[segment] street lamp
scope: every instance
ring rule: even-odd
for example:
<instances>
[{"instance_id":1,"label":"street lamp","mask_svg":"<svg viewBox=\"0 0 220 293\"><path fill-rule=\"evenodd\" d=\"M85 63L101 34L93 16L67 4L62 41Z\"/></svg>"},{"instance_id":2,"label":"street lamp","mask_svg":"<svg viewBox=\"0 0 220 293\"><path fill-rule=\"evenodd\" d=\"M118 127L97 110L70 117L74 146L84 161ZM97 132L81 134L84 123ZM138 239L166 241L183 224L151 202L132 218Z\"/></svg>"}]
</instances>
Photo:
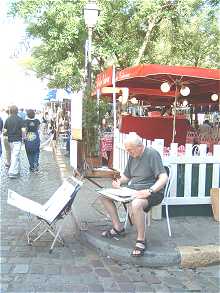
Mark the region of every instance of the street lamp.
<instances>
[{"instance_id":1,"label":"street lamp","mask_svg":"<svg viewBox=\"0 0 220 293\"><path fill-rule=\"evenodd\" d=\"M88 29L88 54L87 73L87 84L89 89L91 89L91 55L92 37L92 31L93 29L96 25L100 11L96 3L96 1L91 1L87 3L84 8L84 17L85 23Z\"/></svg>"}]
</instances>

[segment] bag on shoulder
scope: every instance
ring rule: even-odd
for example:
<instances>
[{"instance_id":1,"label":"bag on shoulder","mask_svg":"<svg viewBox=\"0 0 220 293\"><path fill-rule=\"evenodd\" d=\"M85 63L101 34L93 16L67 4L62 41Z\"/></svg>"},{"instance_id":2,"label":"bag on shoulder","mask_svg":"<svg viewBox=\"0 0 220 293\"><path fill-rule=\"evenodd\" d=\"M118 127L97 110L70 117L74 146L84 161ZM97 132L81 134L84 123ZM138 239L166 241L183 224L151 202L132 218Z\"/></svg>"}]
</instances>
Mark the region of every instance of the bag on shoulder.
<instances>
[{"instance_id":1,"label":"bag on shoulder","mask_svg":"<svg viewBox=\"0 0 220 293\"><path fill-rule=\"evenodd\" d=\"M40 142L38 134L34 132L28 132L26 137L25 144L25 148L29 151L35 151L39 148Z\"/></svg>"}]
</instances>

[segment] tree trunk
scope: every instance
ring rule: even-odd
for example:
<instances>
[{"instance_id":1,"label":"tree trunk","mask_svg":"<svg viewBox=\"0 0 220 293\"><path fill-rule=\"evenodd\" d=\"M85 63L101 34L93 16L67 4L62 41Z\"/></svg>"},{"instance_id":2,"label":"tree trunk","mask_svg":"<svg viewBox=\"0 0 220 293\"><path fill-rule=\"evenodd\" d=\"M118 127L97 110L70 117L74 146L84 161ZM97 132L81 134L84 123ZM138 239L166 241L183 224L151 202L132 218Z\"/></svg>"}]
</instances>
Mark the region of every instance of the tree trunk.
<instances>
[{"instance_id":1,"label":"tree trunk","mask_svg":"<svg viewBox=\"0 0 220 293\"><path fill-rule=\"evenodd\" d=\"M139 48L138 56L134 62L133 61L133 65L138 65L140 62L143 56L151 36L152 31L156 25L158 25L165 16L164 11L169 11L174 9L175 5L169 1L167 1L152 17L149 23L148 29L144 38L143 44L142 45L140 49Z\"/></svg>"},{"instance_id":2,"label":"tree trunk","mask_svg":"<svg viewBox=\"0 0 220 293\"><path fill-rule=\"evenodd\" d=\"M150 36L152 31L155 26L156 22L156 17L154 17L152 21L149 24L149 26L147 31L142 45L140 49L139 48L138 56L134 62L133 65L138 65L140 62L144 54L144 52L150 39Z\"/></svg>"}]
</instances>

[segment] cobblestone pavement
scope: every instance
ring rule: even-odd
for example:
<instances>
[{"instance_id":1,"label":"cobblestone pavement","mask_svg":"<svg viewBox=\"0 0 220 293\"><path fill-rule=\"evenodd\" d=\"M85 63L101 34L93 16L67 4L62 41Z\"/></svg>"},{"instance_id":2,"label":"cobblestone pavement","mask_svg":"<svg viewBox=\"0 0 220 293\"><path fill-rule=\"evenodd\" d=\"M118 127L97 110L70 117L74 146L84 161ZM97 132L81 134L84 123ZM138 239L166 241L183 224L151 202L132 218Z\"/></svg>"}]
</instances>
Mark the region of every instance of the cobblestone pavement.
<instances>
[{"instance_id":1,"label":"cobblestone pavement","mask_svg":"<svg viewBox=\"0 0 220 293\"><path fill-rule=\"evenodd\" d=\"M61 182L60 173L52 152L46 151L41 151L40 166L40 170L39 174L30 174L26 157L23 150L22 157L22 164L21 177L18 179L8 179L6 170L2 161L0 161L1 167L0 189L1 201L1 288L0 292L94 292L211 292L219 292L219 266L214 266L205 268L191 269L183 269L172 267L157 269L136 267L131 265L120 265L114 262L109 258L105 258L97 254L92 248L87 246L74 236L72 228L68 224L64 232L65 247L56 246L52 254L48 253L48 243L45 238L32 246L28 246L25 237L26 221L26 217L25 213L11 206L6 203L8 187L13 190L40 203L44 203L53 193L57 189Z\"/></svg>"}]
</instances>

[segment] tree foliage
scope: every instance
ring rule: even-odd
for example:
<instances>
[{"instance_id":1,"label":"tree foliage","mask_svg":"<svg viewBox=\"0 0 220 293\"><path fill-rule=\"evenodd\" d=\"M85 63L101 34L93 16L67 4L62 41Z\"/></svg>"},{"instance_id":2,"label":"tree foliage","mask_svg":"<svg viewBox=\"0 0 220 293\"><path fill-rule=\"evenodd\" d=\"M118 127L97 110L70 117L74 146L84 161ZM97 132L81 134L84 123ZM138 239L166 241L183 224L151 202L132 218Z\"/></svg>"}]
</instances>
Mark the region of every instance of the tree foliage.
<instances>
[{"instance_id":1,"label":"tree foliage","mask_svg":"<svg viewBox=\"0 0 220 293\"><path fill-rule=\"evenodd\" d=\"M98 2L101 12L97 26L93 31L93 50L92 55L97 64L93 66L93 72L97 73L114 63L119 69L139 63L154 63L176 65L185 65L217 68L219 63L219 37L218 20L219 0L99 0ZM39 77L48 77L50 87L64 87L68 85L76 89L81 87L84 76L85 57L84 52L84 45L87 38L87 30L84 23L83 10L86 0L12 0L10 13L21 17L27 22L27 32L30 37L40 39L40 45L34 48L32 54L32 67L37 73Z\"/></svg>"}]
</instances>

